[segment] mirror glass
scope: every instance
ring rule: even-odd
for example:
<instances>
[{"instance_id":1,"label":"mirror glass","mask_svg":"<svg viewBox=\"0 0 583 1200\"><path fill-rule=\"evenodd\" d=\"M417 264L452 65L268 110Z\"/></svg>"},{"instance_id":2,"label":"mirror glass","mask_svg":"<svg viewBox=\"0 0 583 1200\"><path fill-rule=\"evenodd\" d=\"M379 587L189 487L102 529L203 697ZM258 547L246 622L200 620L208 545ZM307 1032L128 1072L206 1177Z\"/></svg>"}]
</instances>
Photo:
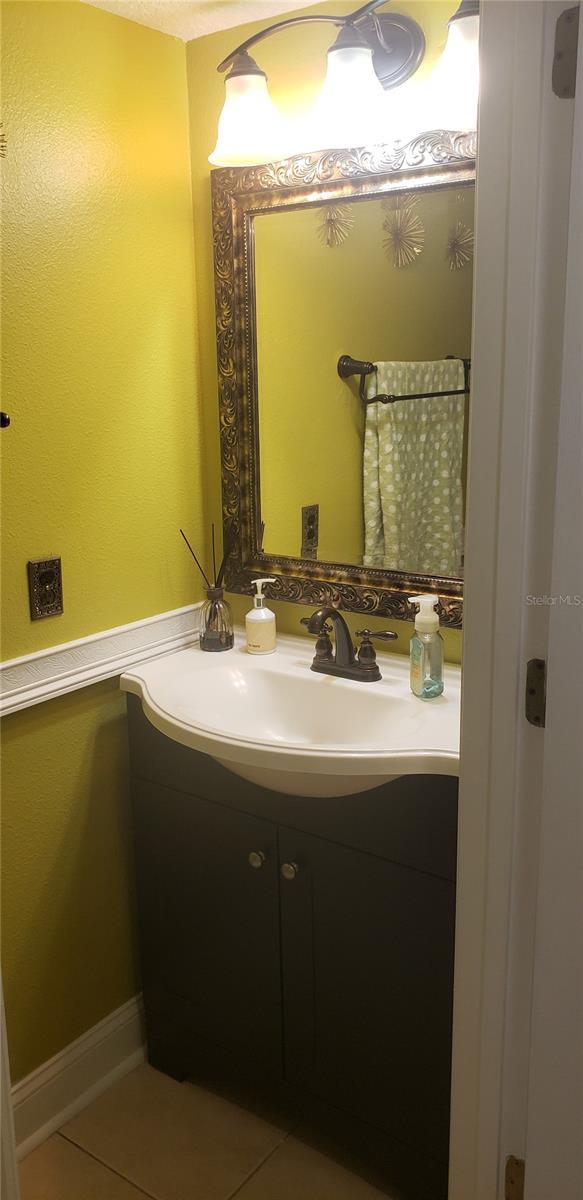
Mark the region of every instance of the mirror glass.
<instances>
[{"instance_id":1,"label":"mirror glass","mask_svg":"<svg viewBox=\"0 0 583 1200\"><path fill-rule=\"evenodd\" d=\"M253 218L256 318L260 500L264 553L453 578L461 578L464 517L468 372L463 362L470 357L474 204L474 185L457 183L372 198L360 197L256 213ZM359 397L359 377L342 380L336 366L342 354L378 365L364 383L366 397L439 392L437 397L367 404Z\"/></svg>"}]
</instances>

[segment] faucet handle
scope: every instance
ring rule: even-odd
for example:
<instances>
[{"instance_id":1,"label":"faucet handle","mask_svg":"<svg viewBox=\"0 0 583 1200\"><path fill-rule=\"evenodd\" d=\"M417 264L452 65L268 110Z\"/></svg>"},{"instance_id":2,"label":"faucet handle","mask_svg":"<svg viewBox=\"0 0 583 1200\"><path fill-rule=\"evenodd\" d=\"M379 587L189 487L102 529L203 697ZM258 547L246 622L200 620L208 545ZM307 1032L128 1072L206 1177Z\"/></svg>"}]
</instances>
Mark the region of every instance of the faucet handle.
<instances>
[{"instance_id":1,"label":"faucet handle","mask_svg":"<svg viewBox=\"0 0 583 1200\"><path fill-rule=\"evenodd\" d=\"M332 630L332 625L325 621L318 633L315 648L315 655L314 662L329 662L333 661L333 649L330 637ZM301 618L299 622L309 628L311 618Z\"/></svg>"},{"instance_id":2,"label":"faucet handle","mask_svg":"<svg viewBox=\"0 0 583 1200\"><path fill-rule=\"evenodd\" d=\"M325 622L321 628L320 633L325 634L330 634L332 631L332 626L329 622ZM311 618L300 618L300 623L305 626L309 629L311 620Z\"/></svg>"},{"instance_id":3,"label":"faucet handle","mask_svg":"<svg viewBox=\"0 0 583 1200\"><path fill-rule=\"evenodd\" d=\"M374 632L366 628L365 630L357 631L355 636L362 637L365 641L369 641L372 639L386 641L396 640L398 636L395 632L389 630Z\"/></svg>"},{"instance_id":4,"label":"faucet handle","mask_svg":"<svg viewBox=\"0 0 583 1200\"><path fill-rule=\"evenodd\" d=\"M328 662L333 660L333 649L330 634L332 631L332 626L325 622L315 643L315 657L314 661L324 661Z\"/></svg>"},{"instance_id":5,"label":"faucet handle","mask_svg":"<svg viewBox=\"0 0 583 1200\"><path fill-rule=\"evenodd\" d=\"M376 654L372 642L372 638L388 641L397 639L397 634L391 631L381 631L375 634L371 630L365 629L357 632L356 636L362 638L358 651L358 661L361 666L369 668L373 666L376 662Z\"/></svg>"}]
</instances>

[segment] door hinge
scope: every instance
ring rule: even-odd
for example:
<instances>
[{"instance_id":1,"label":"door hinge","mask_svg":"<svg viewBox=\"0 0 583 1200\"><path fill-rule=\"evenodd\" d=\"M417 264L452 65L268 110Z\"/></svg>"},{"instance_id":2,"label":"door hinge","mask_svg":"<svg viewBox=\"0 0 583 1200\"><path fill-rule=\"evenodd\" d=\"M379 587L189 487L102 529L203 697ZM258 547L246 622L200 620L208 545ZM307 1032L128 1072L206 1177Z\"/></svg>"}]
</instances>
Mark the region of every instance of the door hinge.
<instances>
[{"instance_id":1,"label":"door hinge","mask_svg":"<svg viewBox=\"0 0 583 1200\"><path fill-rule=\"evenodd\" d=\"M506 1161L505 1180L505 1200L524 1200L525 1176L525 1161L510 1155Z\"/></svg>"},{"instance_id":2,"label":"door hinge","mask_svg":"<svg viewBox=\"0 0 583 1200\"><path fill-rule=\"evenodd\" d=\"M546 660L536 658L531 660L527 663L525 696L525 716L530 723L543 729L545 725L546 701Z\"/></svg>"},{"instance_id":3,"label":"door hinge","mask_svg":"<svg viewBox=\"0 0 583 1200\"><path fill-rule=\"evenodd\" d=\"M570 99L574 98L576 86L579 15L579 5L563 10L557 20L556 25L554 53L552 75L552 85L554 94L561 98Z\"/></svg>"}]
</instances>

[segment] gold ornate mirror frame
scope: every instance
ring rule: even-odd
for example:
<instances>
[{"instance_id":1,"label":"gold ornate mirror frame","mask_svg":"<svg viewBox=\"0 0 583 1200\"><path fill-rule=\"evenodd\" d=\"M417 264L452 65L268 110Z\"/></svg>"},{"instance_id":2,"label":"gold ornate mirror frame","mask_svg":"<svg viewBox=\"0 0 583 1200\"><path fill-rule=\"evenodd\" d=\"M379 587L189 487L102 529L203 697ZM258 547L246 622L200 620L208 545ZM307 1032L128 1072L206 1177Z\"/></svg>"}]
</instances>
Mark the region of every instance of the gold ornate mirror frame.
<instances>
[{"instance_id":1,"label":"gold ornate mirror frame","mask_svg":"<svg viewBox=\"0 0 583 1200\"><path fill-rule=\"evenodd\" d=\"M224 585L233 592L251 593L253 577L271 575L277 580L266 589L270 598L312 605L329 604L345 610L409 620L413 617L407 598L413 592L439 593L442 623L452 627L462 626L463 580L414 574L263 553L261 544L260 519L259 432L253 218L257 213L319 203L336 203L357 197L377 198L396 191L410 191L475 181L476 134L432 131L402 146L389 146L299 155L278 163L249 168L221 168L211 172L222 485L223 530L225 546L230 547Z\"/></svg>"}]
</instances>

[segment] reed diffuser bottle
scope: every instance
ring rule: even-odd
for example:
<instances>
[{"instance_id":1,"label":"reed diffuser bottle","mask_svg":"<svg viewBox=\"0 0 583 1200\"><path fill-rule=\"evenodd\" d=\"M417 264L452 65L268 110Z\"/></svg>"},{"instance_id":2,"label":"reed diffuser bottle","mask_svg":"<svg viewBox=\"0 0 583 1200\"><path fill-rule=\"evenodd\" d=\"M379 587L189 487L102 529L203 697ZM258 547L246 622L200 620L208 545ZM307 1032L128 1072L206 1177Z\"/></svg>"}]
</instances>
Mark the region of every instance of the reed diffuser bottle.
<instances>
[{"instance_id":1,"label":"reed diffuser bottle","mask_svg":"<svg viewBox=\"0 0 583 1200\"><path fill-rule=\"evenodd\" d=\"M224 598L224 591L221 585L229 549L226 545L218 575L216 571L214 525L212 525L212 545L214 584L211 584L188 540L181 528L180 532L207 586L207 598L201 611L200 642L201 650L209 652L220 652L234 647L234 636L232 614L230 606Z\"/></svg>"},{"instance_id":2,"label":"reed diffuser bottle","mask_svg":"<svg viewBox=\"0 0 583 1200\"><path fill-rule=\"evenodd\" d=\"M207 591L207 599L204 604L201 614L200 643L201 650L215 652L231 649L234 644L234 637L231 607L224 598L224 593L222 587L209 587Z\"/></svg>"}]
</instances>

